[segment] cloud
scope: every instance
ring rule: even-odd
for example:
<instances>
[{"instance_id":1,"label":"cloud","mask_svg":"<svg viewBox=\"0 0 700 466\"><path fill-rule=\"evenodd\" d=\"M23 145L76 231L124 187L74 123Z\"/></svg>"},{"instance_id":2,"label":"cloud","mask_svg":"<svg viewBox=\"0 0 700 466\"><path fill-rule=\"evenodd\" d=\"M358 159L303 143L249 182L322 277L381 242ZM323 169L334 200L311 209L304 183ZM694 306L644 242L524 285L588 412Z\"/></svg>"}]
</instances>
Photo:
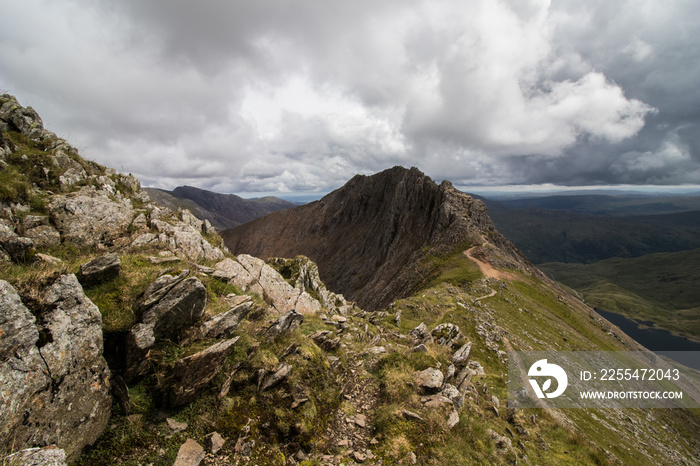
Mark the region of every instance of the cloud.
<instances>
[{"instance_id":1,"label":"cloud","mask_svg":"<svg viewBox=\"0 0 700 466\"><path fill-rule=\"evenodd\" d=\"M447 178L473 184L542 183L686 182L698 164L698 99L695 81L698 74L698 7L684 2L586 2L534 0L488 0L431 2L426 0L299 2L203 1L166 0L113 2L77 0L62 2L0 0L4 13L0 21L0 86L39 111L49 128L69 138L88 158L138 175L144 183L166 187L187 184L230 192L325 191L339 186L356 173L371 173L396 164L418 166L436 179ZM674 158L672 146L683 155Z\"/></svg>"}]
</instances>

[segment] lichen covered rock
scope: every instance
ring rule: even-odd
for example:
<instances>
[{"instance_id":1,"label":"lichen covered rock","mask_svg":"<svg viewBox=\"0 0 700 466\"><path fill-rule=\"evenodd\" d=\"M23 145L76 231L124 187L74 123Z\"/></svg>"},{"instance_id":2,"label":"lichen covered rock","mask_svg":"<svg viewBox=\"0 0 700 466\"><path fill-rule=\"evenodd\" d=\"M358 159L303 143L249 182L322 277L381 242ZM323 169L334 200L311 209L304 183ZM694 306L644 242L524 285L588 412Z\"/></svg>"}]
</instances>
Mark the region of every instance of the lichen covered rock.
<instances>
[{"instance_id":1,"label":"lichen covered rock","mask_svg":"<svg viewBox=\"0 0 700 466\"><path fill-rule=\"evenodd\" d=\"M215 344L202 351L177 361L169 374L169 381L167 395L168 405L173 406L179 406L192 402L199 393L213 378L220 370L223 362L232 352L239 337L235 337Z\"/></svg>"},{"instance_id":2,"label":"lichen covered rock","mask_svg":"<svg viewBox=\"0 0 700 466\"><path fill-rule=\"evenodd\" d=\"M1 438L0 444L17 447L55 444L65 450L69 462L75 460L84 446L93 443L102 432L109 418L112 400L110 393L110 371L103 357L103 345L100 313L96 306L87 298L74 275L63 275L40 292L36 311L40 317L38 322L21 301L16 291L6 282L0 281L0 306L4 311L0 324L3 336L0 351L3 363L0 369L0 381L3 410L0 410Z\"/></svg>"},{"instance_id":3,"label":"lichen covered rock","mask_svg":"<svg viewBox=\"0 0 700 466\"><path fill-rule=\"evenodd\" d=\"M64 242L80 246L109 246L118 238L126 235L127 230L134 216L132 205L128 198L121 201L112 199L102 191L82 188L80 192L66 195L57 195L53 197L49 207L51 218L61 234Z\"/></svg>"}]
</instances>

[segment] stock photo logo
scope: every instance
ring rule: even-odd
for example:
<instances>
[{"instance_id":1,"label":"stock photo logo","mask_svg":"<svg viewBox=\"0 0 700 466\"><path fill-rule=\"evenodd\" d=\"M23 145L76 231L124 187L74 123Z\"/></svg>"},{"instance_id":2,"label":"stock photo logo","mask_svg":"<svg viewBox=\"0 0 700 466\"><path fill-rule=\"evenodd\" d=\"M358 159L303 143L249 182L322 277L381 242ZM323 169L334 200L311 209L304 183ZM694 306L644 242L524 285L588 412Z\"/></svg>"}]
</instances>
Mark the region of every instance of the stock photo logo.
<instances>
[{"instance_id":1,"label":"stock photo logo","mask_svg":"<svg viewBox=\"0 0 700 466\"><path fill-rule=\"evenodd\" d=\"M566 373L559 365L548 363L546 359L542 359L533 363L528 372L528 376L533 377L547 377L541 387L536 379L531 378L529 381L538 398L555 398L563 394L568 384L568 378ZM551 386L553 377L557 382L556 390L547 393Z\"/></svg>"}]
</instances>

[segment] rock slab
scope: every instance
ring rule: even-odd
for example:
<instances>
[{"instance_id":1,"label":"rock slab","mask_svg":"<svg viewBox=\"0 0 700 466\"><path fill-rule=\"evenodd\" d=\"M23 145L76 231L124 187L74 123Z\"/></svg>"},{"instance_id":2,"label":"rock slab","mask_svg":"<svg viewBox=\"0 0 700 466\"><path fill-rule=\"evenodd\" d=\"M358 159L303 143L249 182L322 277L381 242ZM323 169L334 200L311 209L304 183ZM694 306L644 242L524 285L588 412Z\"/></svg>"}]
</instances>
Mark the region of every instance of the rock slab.
<instances>
[{"instance_id":1,"label":"rock slab","mask_svg":"<svg viewBox=\"0 0 700 466\"><path fill-rule=\"evenodd\" d=\"M177 361L169 375L170 383L168 387L167 399L170 406L181 406L194 400L199 393L214 377L220 370L225 359L233 352L234 346L239 339L238 337L214 344L205 350Z\"/></svg>"},{"instance_id":2,"label":"rock slab","mask_svg":"<svg viewBox=\"0 0 700 466\"><path fill-rule=\"evenodd\" d=\"M180 448L176 460L173 464L173 466L195 466L199 465L205 456L203 447L193 439L188 439Z\"/></svg>"},{"instance_id":3,"label":"rock slab","mask_svg":"<svg viewBox=\"0 0 700 466\"><path fill-rule=\"evenodd\" d=\"M199 279L195 277L188 277L189 271L184 271L177 277L164 275L155 280L147 289L144 294L135 305L135 314L140 315L140 322L131 329L127 337L126 350L126 369L124 377L127 381L146 374L149 366L146 356L149 350L158 340L165 339L177 341L186 328L190 327L202 317L207 301L206 289Z\"/></svg>"},{"instance_id":4,"label":"rock slab","mask_svg":"<svg viewBox=\"0 0 700 466\"><path fill-rule=\"evenodd\" d=\"M120 259L116 253L112 253L94 259L87 263L80 265L79 281L84 286L93 286L116 278L119 274L121 267Z\"/></svg>"}]
</instances>

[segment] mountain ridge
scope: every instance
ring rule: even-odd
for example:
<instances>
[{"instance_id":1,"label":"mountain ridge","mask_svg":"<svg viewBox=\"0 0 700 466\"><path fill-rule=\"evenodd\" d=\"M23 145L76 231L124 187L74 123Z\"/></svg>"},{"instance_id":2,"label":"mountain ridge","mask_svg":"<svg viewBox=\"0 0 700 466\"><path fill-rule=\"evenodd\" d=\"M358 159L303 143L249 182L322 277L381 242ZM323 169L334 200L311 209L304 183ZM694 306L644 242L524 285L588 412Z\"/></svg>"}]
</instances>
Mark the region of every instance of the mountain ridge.
<instances>
[{"instance_id":1,"label":"mountain ridge","mask_svg":"<svg viewBox=\"0 0 700 466\"><path fill-rule=\"evenodd\" d=\"M324 281L362 306L374 310L387 306L391 301L403 297L431 275L435 260L460 248L465 251L469 247L491 242L507 253L511 266L530 267L529 261L519 253L514 245L498 232L488 216L484 203L455 189L449 181L437 184L415 167L410 169L396 166L371 176L356 175L343 186L319 200L300 207L274 213L222 233L226 245L230 250L262 257L306 255L317 263Z\"/></svg>"},{"instance_id":2,"label":"mountain ridge","mask_svg":"<svg viewBox=\"0 0 700 466\"><path fill-rule=\"evenodd\" d=\"M254 199L246 199L233 194L223 194L189 186L179 186L170 191L158 188L143 188L154 201L173 209L182 208L187 208L201 220L209 220L216 229L231 228L248 222L272 212L279 210L295 207L294 203L272 196Z\"/></svg>"}]
</instances>

